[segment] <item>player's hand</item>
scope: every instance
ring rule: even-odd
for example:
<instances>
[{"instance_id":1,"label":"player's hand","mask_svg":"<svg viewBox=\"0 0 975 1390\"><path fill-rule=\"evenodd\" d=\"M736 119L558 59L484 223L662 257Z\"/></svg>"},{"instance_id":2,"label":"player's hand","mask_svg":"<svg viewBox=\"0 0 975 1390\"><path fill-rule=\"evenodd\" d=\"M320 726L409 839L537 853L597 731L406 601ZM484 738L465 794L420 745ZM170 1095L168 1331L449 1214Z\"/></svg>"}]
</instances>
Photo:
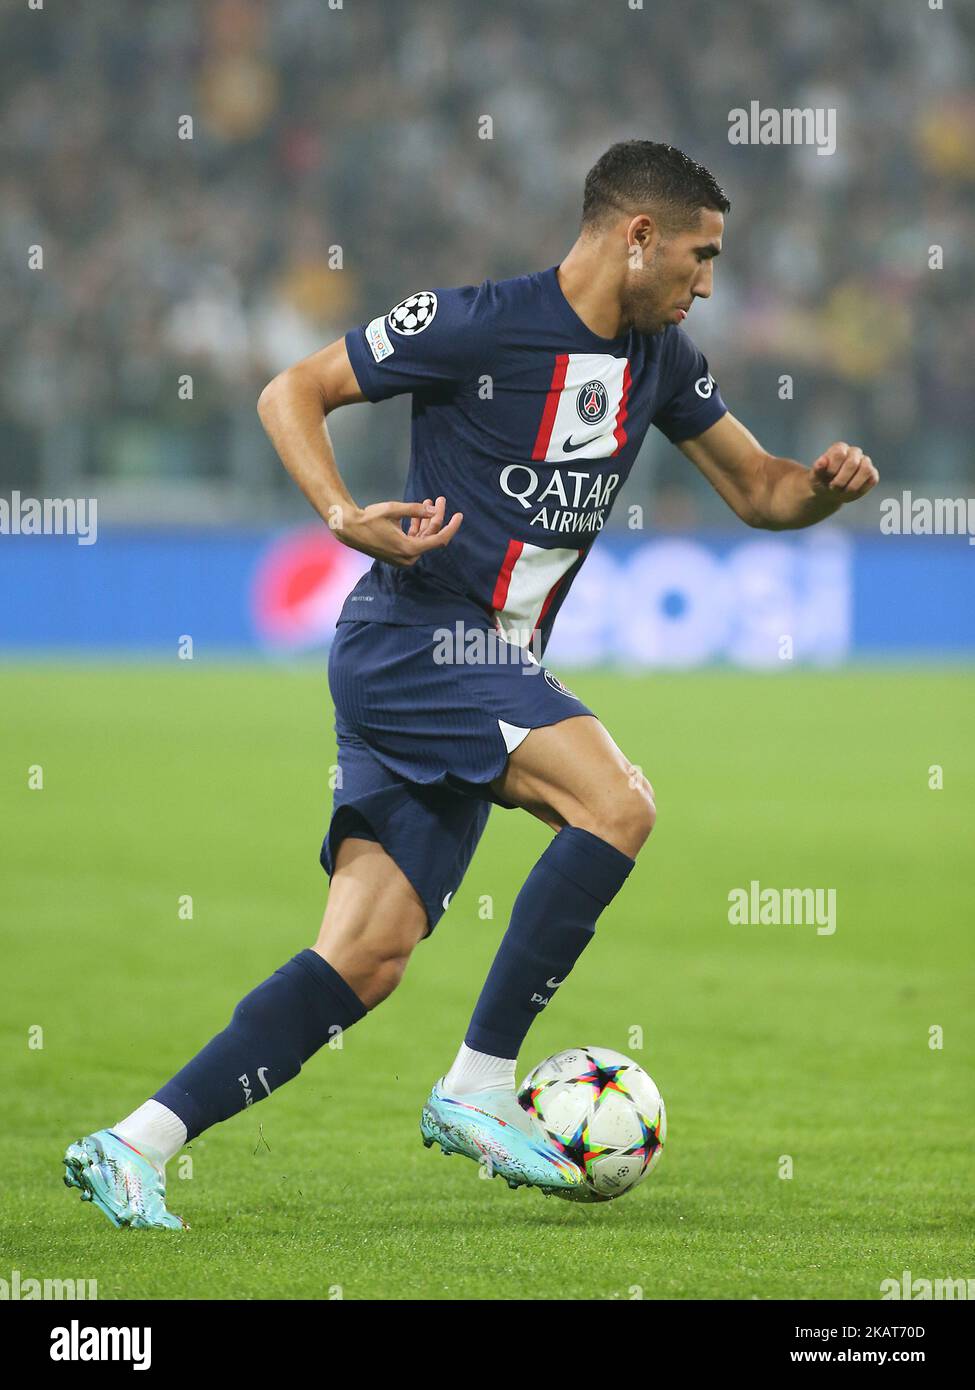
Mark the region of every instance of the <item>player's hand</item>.
<instances>
[{"instance_id":1,"label":"player's hand","mask_svg":"<svg viewBox=\"0 0 975 1390\"><path fill-rule=\"evenodd\" d=\"M432 499L426 498L422 505L426 514L412 517L407 533L408 537L416 537L429 535L435 512L435 507Z\"/></svg>"},{"instance_id":2,"label":"player's hand","mask_svg":"<svg viewBox=\"0 0 975 1390\"><path fill-rule=\"evenodd\" d=\"M447 545L458 530L463 518L461 513L456 513L444 524L446 500L442 495L434 502L428 499L423 503L389 502L375 504L339 515L339 524L333 527L334 534L342 543L382 561L402 567L411 567L423 553ZM400 523L406 517L411 519L408 531L404 531Z\"/></svg>"},{"instance_id":3,"label":"player's hand","mask_svg":"<svg viewBox=\"0 0 975 1390\"><path fill-rule=\"evenodd\" d=\"M859 448L840 441L831 445L812 465L811 480L814 491L819 495L826 495L841 504L859 499L872 489L879 480L879 473L869 457Z\"/></svg>"}]
</instances>

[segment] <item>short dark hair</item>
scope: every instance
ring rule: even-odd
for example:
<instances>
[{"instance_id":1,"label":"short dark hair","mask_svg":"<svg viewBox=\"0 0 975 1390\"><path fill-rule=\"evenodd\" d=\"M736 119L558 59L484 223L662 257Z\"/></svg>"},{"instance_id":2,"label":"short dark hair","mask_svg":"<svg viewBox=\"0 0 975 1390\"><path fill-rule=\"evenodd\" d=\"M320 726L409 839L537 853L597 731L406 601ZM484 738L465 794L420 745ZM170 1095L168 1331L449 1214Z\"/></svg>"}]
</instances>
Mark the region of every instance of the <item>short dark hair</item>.
<instances>
[{"instance_id":1,"label":"short dark hair","mask_svg":"<svg viewBox=\"0 0 975 1390\"><path fill-rule=\"evenodd\" d=\"M613 210L626 211L654 210L669 233L691 225L702 206L726 213L732 204L709 170L669 144L633 139L612 145L590 169L585 179L582 224L583 230L594 230L606 223Z\"/></svg>"}]
</instances>

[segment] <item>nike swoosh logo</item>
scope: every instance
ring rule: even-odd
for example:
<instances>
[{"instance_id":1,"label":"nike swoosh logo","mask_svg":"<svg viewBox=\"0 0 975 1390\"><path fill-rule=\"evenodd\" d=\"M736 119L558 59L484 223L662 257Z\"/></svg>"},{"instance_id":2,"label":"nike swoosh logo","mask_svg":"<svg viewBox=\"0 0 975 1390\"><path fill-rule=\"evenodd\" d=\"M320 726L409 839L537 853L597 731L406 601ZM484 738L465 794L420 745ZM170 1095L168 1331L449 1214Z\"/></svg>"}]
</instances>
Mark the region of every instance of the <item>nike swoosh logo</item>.
<instances>
[{"instance_id":1,"label":"nike swoosh logo","mask_svg":"<svg viewBox=\"0 0 975 1390\"><path fill-rule=\"evenodd\" d=\"M271 1096L271 1090L266 1079L267 1067L258 1067L257 1074L258 1079L265 1090L267 1095Z\"/></svg>"},{"instance_id":2,"label":"nike swoosh logo","mask_svg":"<svg viewBox=\"0 0 975 1390\"><path fill-rule=\"evenodd\" d=\"M559 987L565 980L557 980L553 977L546 982L548 987L553 989Z\"/></svg>"},{"instance_id":3,"label":"nike swoosh logo","mask_svg":"<svg viewBox=\"0 0 975 1390\"><path fill-rule=\"evenodd\" d=\"M574 453L586 447L596 441L592 440L585 440L580 443L574 443L570 438L563 442L562 450L566 453Z\"/></svg>"}]
</instances>

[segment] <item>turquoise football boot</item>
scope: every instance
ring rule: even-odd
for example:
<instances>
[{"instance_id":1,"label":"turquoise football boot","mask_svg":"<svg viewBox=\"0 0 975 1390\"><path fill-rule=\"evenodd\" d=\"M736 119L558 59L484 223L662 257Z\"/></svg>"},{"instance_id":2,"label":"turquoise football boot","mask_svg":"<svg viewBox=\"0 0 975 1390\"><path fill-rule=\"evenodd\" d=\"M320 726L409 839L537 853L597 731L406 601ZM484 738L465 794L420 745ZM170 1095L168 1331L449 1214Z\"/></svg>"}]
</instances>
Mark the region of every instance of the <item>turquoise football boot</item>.
<instances>
[{"instance_id":1,"label":"turquoise football boot","mask_svg":"<svg viewBox=\"0 0 975 1390\"><path fill-rule=\"evenodd\" d=\"M420 1129L424 1145L429 1148L436 1141L445 1155L458 1152L485 1166L490 1174L504 1177L510 1187L535 1186L547 1193L577 1189L584 1184L583 1172L575 1163L553 1146L536 1120L522 1108L513 1089L492 1089L461 1096L450 1096L444 1091L442 1077L434 1087L422 1111Z\"/></svg>"},{"instance_id":2,"label":"turquoise football boot","mask_svg":"<svg viewBox=\"0 0 975 1390\"><path fill-rule=\"evenodd\" d=\"M65 1186L80 1188L82 1201L90 1201L101 1210L116 1227L183 1229L188 1227L182 1219L168 1211L165 1204L165 1179L156 1167L144 1156L109 1130L101 1130L70 1145L65 1154Z\"/></svg>"}]
</instances>

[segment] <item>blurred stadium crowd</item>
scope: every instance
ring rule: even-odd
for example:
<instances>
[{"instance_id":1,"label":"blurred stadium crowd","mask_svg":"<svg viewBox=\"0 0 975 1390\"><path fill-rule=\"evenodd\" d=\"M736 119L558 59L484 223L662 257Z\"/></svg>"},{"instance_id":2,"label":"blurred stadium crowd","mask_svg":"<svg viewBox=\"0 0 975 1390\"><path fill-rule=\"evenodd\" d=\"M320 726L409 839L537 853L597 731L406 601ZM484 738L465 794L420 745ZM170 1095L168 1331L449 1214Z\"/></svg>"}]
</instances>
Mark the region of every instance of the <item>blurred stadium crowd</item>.
<instances>
[{"instance_id":1,"label":"blurred stadium crowd","mask_svg":"<svg viewBox=\"0 0 975 1390\"><path fill-rule=\"evenodd\" d=\"M259 389L274 372L417 289L511 275L555 264L576 235L584 171L611 141L636 136L672 141L711 167L733 200L711 305L697 306L687 328L705 351L728 403L772 449L809 460L836 437L867 445L885 476L919 488L973 480L975 322L970 294L975 258L975 45L958 10L882 0L824 0L803 4L685 0L673 8L627 0L352 0L169 0L164 6L104 1L9 15L0 49L3 243L0 295L0 485L63 495L105 489L141 517L218 515L301 516L303 504L274 462L253 411ZM363 502L400 494L408 444L400 403L335 424L352 490ZM730 145L727 113L756 99L768 107L835 106L839 148L828 158L813 149ZM709 504L687 477L689 466L659 438L632 483L671 525L710 519ZM944 269L929 269L929 245L944 246ZM779 399L782 374L794 377L794 399ZM29 247L43 247L43 269L28 269ZM192 140L178 139L178 120L193 116ZM192 374L193 400L180 399L179 378ZM483 115L493 118L493 139L478 138Z\"/></svg>"}]
</instances>

